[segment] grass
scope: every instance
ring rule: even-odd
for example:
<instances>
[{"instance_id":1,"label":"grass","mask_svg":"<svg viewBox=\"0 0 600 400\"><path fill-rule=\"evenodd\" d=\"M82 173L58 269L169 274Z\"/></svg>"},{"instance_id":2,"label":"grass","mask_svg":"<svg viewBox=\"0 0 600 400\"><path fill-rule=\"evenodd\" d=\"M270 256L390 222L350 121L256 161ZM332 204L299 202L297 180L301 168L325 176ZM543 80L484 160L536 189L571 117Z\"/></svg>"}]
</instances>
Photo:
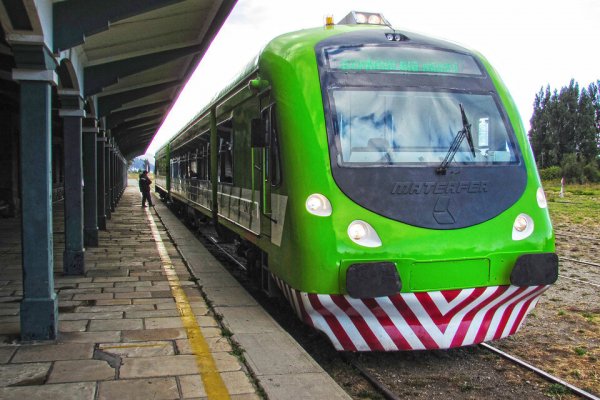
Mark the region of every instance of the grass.
<instances>
[{"instance_id":1,"label":"grass","mask_svg":"<svg viewBox=\"0 0 600 400\"><path fill-rule=\"evenodd\" d=\"M583 355L587 354L587 349L586 349L582 347L576 347L573 349L575 353L579 356L585 356Z\"/></svg>"},{"instance_id":2,"label":"grass","mask_svg":"<svg viewBox=\"0 0 600 400\"><path fill-rule=\"evenodd\" d=\"M564 395L566 395L570 393L570 389L560 384L556 383L550 385L547 391L550 396L555 397L560 397Z\"/></svg>"},{"instance_id":3,"label":"grass","mask_svg":"<svg viewBox=\"0 0 600 400\"><path fill-rule=\"evenodd\" d=\"M471 383L467 382L463 382L460 386L460 391L463 392L468 392L474 389L474 387Z\"/></svg>"},{"instance_id":4,"label":"grass","mask_svg":"<svg viewBox=\"0 0 600 400\"><path fill-rule=\"evenodd\" d=\"M598 316L594 313L588 312L583 312L582 315L588 322L594 322L594 319Z\"/></svg>"},{"instance_id":5,"label":"grass","mask_svg":"<svg viewBox=\"0 0 600 400\"><path fill-rule=\"evenodd\" d=\"M559 196L561 188L559 181L545 181L543 184L548 202L550 214L555 227L559 227L563 225L582 224L589 228L593 228L600 229L600 222L596 217L600 212L600 184L566 184L564 190L564 198Z\"/></svg>"}]
</instances>

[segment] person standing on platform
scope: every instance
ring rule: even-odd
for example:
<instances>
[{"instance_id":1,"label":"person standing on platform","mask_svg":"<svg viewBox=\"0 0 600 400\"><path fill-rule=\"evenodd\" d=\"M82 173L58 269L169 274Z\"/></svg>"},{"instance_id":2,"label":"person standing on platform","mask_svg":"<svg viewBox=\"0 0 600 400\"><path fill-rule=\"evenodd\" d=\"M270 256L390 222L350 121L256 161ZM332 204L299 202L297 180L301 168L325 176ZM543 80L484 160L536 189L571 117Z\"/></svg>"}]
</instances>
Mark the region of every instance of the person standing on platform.
<instances>
[{"instance_id":1,"label":"person standing on platform","mask_svg":"<svg viewBox=\"0 0 600 400\"><path fill-rule=\"evenodd\" d=\"M148 175L148 171L143 171L139 179L139 187L142 194L142 207L146 207L146 199L148 202L148 204L151 208L153 205L150 192L150 186L152 182Z\"/></svg>"}]
</instances>

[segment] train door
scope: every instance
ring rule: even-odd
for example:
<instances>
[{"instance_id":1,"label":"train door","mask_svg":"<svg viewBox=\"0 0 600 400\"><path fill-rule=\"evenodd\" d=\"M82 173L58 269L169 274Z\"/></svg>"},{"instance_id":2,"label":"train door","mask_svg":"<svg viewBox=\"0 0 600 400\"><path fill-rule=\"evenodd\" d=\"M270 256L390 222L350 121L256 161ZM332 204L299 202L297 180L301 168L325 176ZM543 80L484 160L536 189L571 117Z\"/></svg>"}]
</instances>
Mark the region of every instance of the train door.
<instances>
[{"instance_id":1,"label":"train door","mask_svg":"<svg viewBox=\"0 0 600 400\"><path fill-rule=\"evenodd\" d=\"M260 195L259 203L260 207L260 233L261 237L266 238L268 242L271 242L272 226L273 221L271 198L271 191L273 184L272 164L273 154L273 150L271 144L273 140L274 130L274 103L262 108L260 119L253 121L253 147L258 148L255 160L255 182L258 182L258 188ZM259 276L261 283L261 287L264 292L271 296L275 294L275 285L269 273L269 261L267 252L261 251L260 264L260 272ZM267 99L263 99L260 104L265 104Z\"/></svg>"},{"instance_id":2,"label":"train door","mask_svg":"<svg viewBox=\"0 0 600 400\"><path fill-rule=\"evenodd\" d=\"M273 106L272 104L261 110L261 126L264 130L264 140L265 146L262 148L260 160L260 178L261 186L260 184L261 226L261 235L271 238L272 207L271 206L271 178L269 171L270 152L271 150L269 145L272 128L272 118Z\"/></svg>"}]
</instances>

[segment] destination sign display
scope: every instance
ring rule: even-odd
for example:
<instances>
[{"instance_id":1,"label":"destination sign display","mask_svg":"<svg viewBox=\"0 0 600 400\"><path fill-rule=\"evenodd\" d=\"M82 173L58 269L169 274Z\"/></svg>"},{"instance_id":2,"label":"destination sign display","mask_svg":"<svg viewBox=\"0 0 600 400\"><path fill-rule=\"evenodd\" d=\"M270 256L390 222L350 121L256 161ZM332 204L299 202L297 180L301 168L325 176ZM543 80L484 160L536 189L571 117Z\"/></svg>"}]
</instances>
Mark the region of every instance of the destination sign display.
<instances>
[{"instance_id":1,"label":"destination sign display","mask_svg":"<svg viewBox=\"0 0 600 400\"><path fill-rule=\"evenodd\" d=\"M326 49L325 53L330 69L349 71L417 73L443 74L481 75L481 71L473 58L469 55L432 49L390 46L361 46L362 47Z\"/></svg>"}]
</instances>

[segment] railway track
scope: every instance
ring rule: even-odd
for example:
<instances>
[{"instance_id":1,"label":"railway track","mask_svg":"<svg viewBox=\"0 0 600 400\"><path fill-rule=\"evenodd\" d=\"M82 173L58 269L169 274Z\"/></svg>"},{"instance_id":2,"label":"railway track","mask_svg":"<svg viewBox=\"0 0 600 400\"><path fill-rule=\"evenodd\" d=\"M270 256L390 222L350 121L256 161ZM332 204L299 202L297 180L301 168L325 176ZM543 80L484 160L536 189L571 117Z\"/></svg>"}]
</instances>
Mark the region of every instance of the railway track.
<instances>
[{"instance_id":1,"label":"railway track","mask_svg":"<svg viewBox=\"0 0 600 400\"><path fill-rule=\"evenodd\" d=\"M574 394L586 399L593 400L600 400L600 397L595 395L569 383L524 361L519 358L512 355L486 343L483 343L478 346L483 348L523 368L533 372L540 376L547 381L552 383L561 385L568 389ZM353 358L346 355L342 355L343 359L354 368L368 381L376 388L385 399L390 400L400 400L403 398L396 394L384 383L357 362Z\"/></svg>"},{"instance_id":2,"label":"railway track","mask_svg":"<svg viewBox=\"0 0 600 400\"><path fill-rule=\"evenodd\" d=\"M558 259L584 265L595 267L600 267L600 264L595 263L588 261L579 260L572 258L562 256ZM564 274L559 274L559 278L564 279L565 279L583 284L588 285L589 285L600 288L600 284L598 283L592 282L585 280L578 279L565 276Z\"/></svg>"},{"instance_id":3,"label":"railway track","mask_svg":"<svg viewBox=\"0 0 600 400\"><path fill-rule=\"evenodd\" d=\"M484 343L479 346L527 370L532 371L547 381L565 387L572 393L583 398L593 400L600 400L600 397L575 386L559 378L494 347ZM354 356L342 353L338 353L344 364L349 365L373 387L378 392L386 399L391 400L398 400L404 397L397 394L374 374L362 366L356 361ZM229 250L230 246L219 241L211 231L198 231L198 233L203 239L211 244L215 250L234 265L236 269L245 271L246 267L240 259ZM594 263L573 259L566 257L560 257L564 260L592 266L600 266ZM595 286L600 288L600 285L572 278L561 276L561 278Z\"/></svg>"},{"instance_id":4,"label":"railway track","mask_svg":"<svg viewBox=\"0 0 600 400\"><path fill-rule=\"evenodd\" d=\"M571 232L567 232L555 230L555 235L559 237L563 237L567 239L573 239L576 241L581 241L596 242L600 243L600 238L590 236L578 235L572 234ZM568 262L597 268L600 267L600 264L596 262L588 260L583 260L571 257L563 256L559 256L559 260ZM563 274L559 274L560 278L600 288L600 283L596 283L585 280L568 277Z\"/></svg>"},{"instance_id":5,"label":"railway track","mask_svg":"<svg viewBox=\"0 0 600 400\"><path fill-rule=\"evenodd\" d=\"M569 280L584 284L589 285L600 288L600 284L598 284L591 282L573 278L567 277L563 275L559 275L560 278Z\"/></svg>"},{"instance_id":6,"label":"railway track","mask_svg":"<svg viewBox=\"0 0 600 400\"><path fill-rule=\"evenodd\" d=\"M572 392L584 398L592 400L600 400L600 397L599 397L573 385L561 379L538 368L520 359L486 343L481 343L479 346L484 348L518 365L539 375L548 381L554 383L559 384L567 388Z\"/></svg>"},{"instance_id":7,"label":"railway track","mask_svg":"<svg viewBox=\"0 0 600 400\"><path fill-rule=\"evenodd\" d=\"M555 236L559 236L573 238L584 240L592 241L596 242L600 242L600 238L587 236L577 235L572 234L568 232L556 231L555 229Z\"/></svg>"},{"instance_id":8,"label":"railway track","mask_svg":"<svg viewBox=\"0 0 600 400\"><path fill-rule=\"evenodd\" d=\"M576 263L592 266L596 267L600 267L600 264L591 262L589 261L579 260L567 257L562 256L558 259L569 261Z\"/></svg>"}]
</instances>

